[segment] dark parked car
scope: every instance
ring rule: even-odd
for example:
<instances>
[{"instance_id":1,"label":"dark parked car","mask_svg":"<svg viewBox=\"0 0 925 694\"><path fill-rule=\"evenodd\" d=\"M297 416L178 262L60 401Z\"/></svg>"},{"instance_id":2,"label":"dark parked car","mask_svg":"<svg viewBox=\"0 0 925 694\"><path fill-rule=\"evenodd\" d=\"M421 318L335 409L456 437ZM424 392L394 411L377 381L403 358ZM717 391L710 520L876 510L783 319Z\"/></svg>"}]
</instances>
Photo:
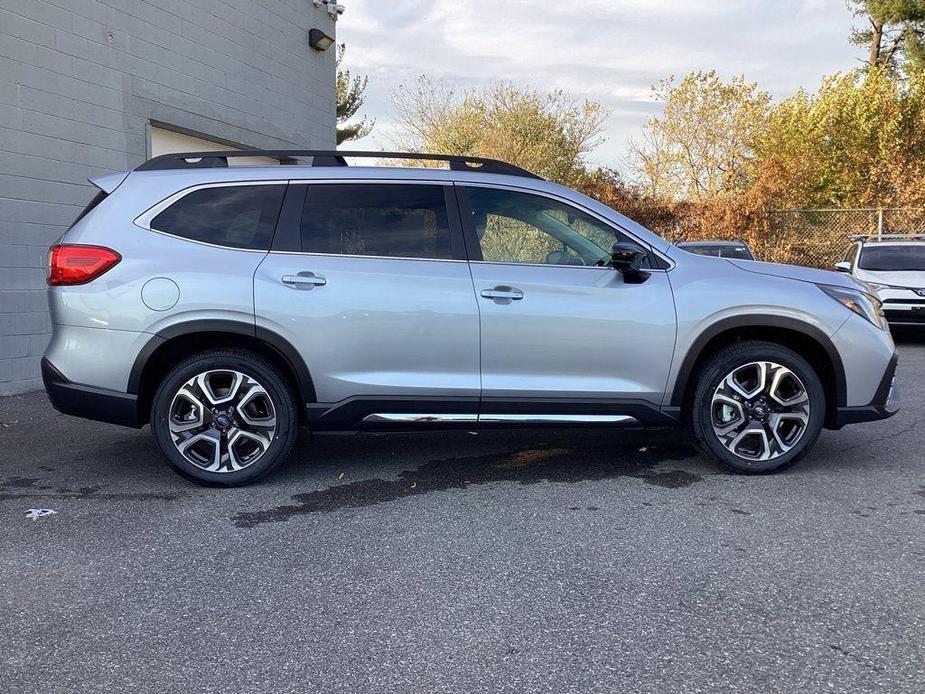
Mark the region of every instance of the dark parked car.
<instances>
[{"instance_id":1,"label":"dark parked car","mask_svg":"<svg viewBox=\"0 0 925 694\"><path fill-rule=\"evenodd\" d=\"M719 257L733 258L743 260L754 260L755 258L749 247L743 241L686 241L677 243L676 246L686 251L700 255Z\"/></svg>"}]
</instances>

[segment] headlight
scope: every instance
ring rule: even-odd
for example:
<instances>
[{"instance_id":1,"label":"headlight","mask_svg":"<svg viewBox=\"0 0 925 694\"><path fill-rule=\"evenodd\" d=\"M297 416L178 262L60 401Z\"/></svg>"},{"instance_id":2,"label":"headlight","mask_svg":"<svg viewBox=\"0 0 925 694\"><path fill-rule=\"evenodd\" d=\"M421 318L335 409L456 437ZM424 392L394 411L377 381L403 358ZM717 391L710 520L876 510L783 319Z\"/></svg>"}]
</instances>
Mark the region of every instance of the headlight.
<instances>
[{"instance_id":1,"label":"headlight","mask_svg":"<svg viewBox=\"0 0 925 694\"><path fill-rule=\"evenodd\" d=\"M891 285L884 284L867 281L866 284L872 292L876 292L884 289L888 289L892 288Z\"/></svg>"},{"instance_id":2,"label":"headlight","mask_svg":"<svg viewBox=\"0 0 925 694\"><path fill-rule=\"evenodd\" d=\"M850 310L863 317L879 328L886 330L886 323L882 311L882 302L875 296L856 290L829 285L817 285L821 290Z\"/></svg>"}]
</instances>

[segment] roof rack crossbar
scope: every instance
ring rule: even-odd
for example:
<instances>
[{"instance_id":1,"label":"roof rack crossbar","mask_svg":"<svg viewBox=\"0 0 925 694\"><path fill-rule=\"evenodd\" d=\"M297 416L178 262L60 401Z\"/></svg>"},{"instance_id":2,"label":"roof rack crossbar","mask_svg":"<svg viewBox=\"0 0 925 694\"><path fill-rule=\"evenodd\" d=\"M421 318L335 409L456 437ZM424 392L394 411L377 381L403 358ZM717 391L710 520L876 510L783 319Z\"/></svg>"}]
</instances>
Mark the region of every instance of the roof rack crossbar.
<instances>
[{"instance_id":1,"label":"roof rack crossbar","mask_svg":"<svg viewBox=\"0 0 925 694\"><path fill-rule=\"evenodd\" d=\"M282 165L294 165L305 159L311 159L311 167L347 166L346 158L373 158L447 162L451 170L511 175L543 180L540 176L523 168L498 160L460 155L395 152L315 150L244 150L240 151L222 151L175 153L162 155L148 160L134 170L139 171L168 170L221 167L228 167L228 158L249 157L260 157L274 159Z\"/></svg>"},{"instance_id":2,"label":"roof rack crossbar","mask_svg":"<svg viewBox=\"0 0 925 694\"><path fill-rule=\"evenodd\" d=\"M925 233L885 233L871 232L868 233L849 235L850 240L868 241L871 240L917 240L925 239Z\"/></svg>"}]
</instances>

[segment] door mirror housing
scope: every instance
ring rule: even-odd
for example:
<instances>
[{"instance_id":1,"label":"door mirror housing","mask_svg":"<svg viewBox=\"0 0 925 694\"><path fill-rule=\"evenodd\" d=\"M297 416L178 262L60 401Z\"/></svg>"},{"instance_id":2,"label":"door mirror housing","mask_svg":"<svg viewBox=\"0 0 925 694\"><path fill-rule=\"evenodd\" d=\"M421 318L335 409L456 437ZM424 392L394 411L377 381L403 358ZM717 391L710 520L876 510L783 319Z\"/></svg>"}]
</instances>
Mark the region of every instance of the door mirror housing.
<instances>
[{"instance_id":1,"label":"door mirror housing","mask_svg":"<svg viewBox=\"0 0 925 694\"><path fill-rule=\"evenodd\" d=\"M851 267L851 263L847 261L842 261L834 263L834 269L839 272L850 273L852 268Z\"/></svg>"},{"instance_id":2,"label":"door mirror housing","mask_svg":"<svg viewBox=\"0 0 925 694\"><path fill-rule=\"evenodd\" d=\"M641 247L631 242L615 242L611 249L611 266L622 274L626 283L642 283L649 277L649 273L640 270L641 263L648 253Z\"/></svg>"}]
</instances>

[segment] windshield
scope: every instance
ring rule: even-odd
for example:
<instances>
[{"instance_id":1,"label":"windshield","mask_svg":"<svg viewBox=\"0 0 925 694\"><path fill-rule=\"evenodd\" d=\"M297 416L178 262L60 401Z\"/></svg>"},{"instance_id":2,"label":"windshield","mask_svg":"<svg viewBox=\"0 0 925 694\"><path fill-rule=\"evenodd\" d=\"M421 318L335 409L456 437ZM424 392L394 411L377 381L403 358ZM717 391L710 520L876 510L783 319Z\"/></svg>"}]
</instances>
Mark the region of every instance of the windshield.
<instances>
[{"instance_id":1,"label":"windshield","mask_svg":"<svg viewBox=\"0 0 925 694\"><path fill-rule=\"evenodd\" d=\"M862 249L858 263L858 267L864 270L888 272L889 271L925 271L925 245L910 245L874 246L866 246Z\"/></svg>"},{"instance_id":2,"label":"windshield","mask_svg":"<svg viewBox=\"0 0 925 694\"><path fill-rule=\"evenodd\" d=\"M754 258L747 248L740 246L713 246L683 245L683 250L696 254L720 257L751 260Z\"/></svg>"}]
</instances>

